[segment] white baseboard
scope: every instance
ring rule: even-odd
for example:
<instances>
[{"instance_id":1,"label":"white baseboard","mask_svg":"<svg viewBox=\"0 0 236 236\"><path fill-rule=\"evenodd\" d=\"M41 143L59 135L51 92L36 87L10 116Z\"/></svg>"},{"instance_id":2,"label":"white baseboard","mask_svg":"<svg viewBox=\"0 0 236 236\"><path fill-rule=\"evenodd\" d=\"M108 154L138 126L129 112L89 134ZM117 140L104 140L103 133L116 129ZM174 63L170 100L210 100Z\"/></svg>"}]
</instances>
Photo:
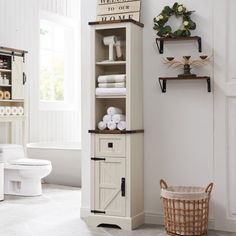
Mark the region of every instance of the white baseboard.
<instances>
[{"instance_id":1,"label":"white baseboard","mask_svg":"<svg viewBox=\"0 0 236 236\"><path fill-rule=\"evenodd\" d=\"M149 212L145 212L144 215L144 223L146 224L163 225L164 223L164 218L163 214L159 213ZM88 217L90 213L90 209L85 207L81 207L80 210L80 214L81 218L86 218ZM209 229L215 229L214 225L214 219L209 219Z\"/></svg>"},{"instance_id":2,"label":"white baseboard","mask_svg":"<svg viewBox=\"0 0 236 236\"><path fill-rule=\"evenodd\" d=\"M163 225L164 223L164 218L163 214L150 212L145 212L144 216L144 220L145 224L150 224ZM215 229L214 219L209 219L209 229Z\"/></svg>"}]
</instances>

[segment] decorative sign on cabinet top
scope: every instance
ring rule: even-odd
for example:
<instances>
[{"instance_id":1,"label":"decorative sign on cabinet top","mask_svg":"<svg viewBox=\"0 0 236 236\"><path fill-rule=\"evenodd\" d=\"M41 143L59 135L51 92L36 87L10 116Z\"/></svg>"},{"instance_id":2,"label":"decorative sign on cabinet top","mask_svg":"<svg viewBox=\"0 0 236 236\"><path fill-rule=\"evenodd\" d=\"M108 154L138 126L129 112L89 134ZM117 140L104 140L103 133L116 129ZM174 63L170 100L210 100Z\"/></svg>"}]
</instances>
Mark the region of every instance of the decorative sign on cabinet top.
<instances>
[{"instance_id":1,"label":"decorative sign on cabinet top","mask_svg":"<svg viewBox=\"0 0 236 236\"><path fill-rule=\"evenodd\" d=\"M140 15L141 1L139 0L98 0L97 9L97 21L108 21L121 20L132 19L139 22L140 20Z\"/></svg>"}]
</instances>

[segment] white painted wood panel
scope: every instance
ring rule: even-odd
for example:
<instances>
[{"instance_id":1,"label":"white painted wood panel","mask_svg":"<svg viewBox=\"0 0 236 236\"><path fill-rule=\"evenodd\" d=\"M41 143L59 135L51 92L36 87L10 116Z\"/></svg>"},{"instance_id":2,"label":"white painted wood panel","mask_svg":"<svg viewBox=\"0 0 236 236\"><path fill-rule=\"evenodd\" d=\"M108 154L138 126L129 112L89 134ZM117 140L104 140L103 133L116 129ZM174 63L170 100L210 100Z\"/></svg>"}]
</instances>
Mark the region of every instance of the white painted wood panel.
<instances>
[{"instance_id":1,"label":"white painted wood panel","mask_svg":"<svg viewBox=\"0 0 236 236\"><path fill-rule=\"evenodd\" d=\"M229 146L228 155L228 169L227 171L229 184L228 182L229 198L228 206L230 215L236 217L236 166L236 117L236 98L231 98L229 99L228 100L228 125L227 129L228 137L228 148Z\"/></svg>"},{"instance_id":2,"label":"white painted wood panel","mask_svg":"<svg viewBox=\"0 0 236 236\"><path fill-rule=\"evenodd\" d=\"M215 129L214 136L215 145L214 143L215 191L214 197L215 205L215 225L216 229L236 232L236 176L235 171L236 163L235 159L236 151L235 145L236 131L235 121L236 123L236 85L235 80L236 76L234 55L235 49L236 30L230 25L234 17L233 11L231 9L236 3L232 0L226 0L228 1L214 2L214 36L217 40L214 41L215 59L214 73L215 77L215 84L214 89L215 93L214 106L214 125Z\"/></svg>"},{"instance_id":3,"label":"white painted wood panel","mask_svg":"<svg viewBox=\"0 0 236 236\"><path fill-rule=\"evenodd\" d=\"M95 180L94 178L95 184L95 210L105 211L105 214L109 216L125 216L125 212L126 208L125 209L126 198L121 196L121 178L126 178L125 171L126 171L125 166L125 158L107 158L107 156L105 161L96 161L95 164Z\"/></svg>"},{"instance_id":4,"label":"white painted wood panel","mask_svg":"<svg viewBox=\"0 0 236 236\"><path fill-rule=\"evenodd\" d=\"M126 136L122 134L120 135L115 135L99 134L101 135L96 135L95 142L95 156L98 157L102 157L106 156L111 157L109 156L115 157L113 156L121 157L125 157L126 155Z\"/></svg>"},{"instance_id":5,"label":"white painted wood panel","mask_svg":"<svg viewBox=\"0 0 236 236\"><path fill-rule=\"evenodd\" d=\"M25 95L24 85L23 78L23 74L24 70L23 65L24 67L23 58L21 57L15 57L13 58L12 59L12 99L24 99Z\"/></svg>"}]
</instances>

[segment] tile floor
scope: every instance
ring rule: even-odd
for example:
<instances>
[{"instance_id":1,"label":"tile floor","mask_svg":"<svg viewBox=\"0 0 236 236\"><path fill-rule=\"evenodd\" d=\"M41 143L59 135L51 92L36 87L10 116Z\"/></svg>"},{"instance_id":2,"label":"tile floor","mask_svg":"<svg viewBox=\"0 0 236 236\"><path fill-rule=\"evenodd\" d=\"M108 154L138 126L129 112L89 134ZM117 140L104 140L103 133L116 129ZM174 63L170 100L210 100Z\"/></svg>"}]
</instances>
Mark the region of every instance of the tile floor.
<instances>
[{"instance_id":1,"label":"tile floor","mask_svg":"<svg viewBox=\"0 0 236 236\"><path fill-rule=\"evenodd\" d=\"M162 227L151 225L146 225L132 232L124 231L118 229L104 228L88 227L83 220L80 219L80 190L76 188L52 185L44 185L44 195L39 197L31 197L27 198L19 197L6 196L4 201L0 203L0 236L166 236L166 235ZM215 232L211 231L208 236L236 236L236 234L228 234L220 232Z\"/></svg>"}]
</instances>

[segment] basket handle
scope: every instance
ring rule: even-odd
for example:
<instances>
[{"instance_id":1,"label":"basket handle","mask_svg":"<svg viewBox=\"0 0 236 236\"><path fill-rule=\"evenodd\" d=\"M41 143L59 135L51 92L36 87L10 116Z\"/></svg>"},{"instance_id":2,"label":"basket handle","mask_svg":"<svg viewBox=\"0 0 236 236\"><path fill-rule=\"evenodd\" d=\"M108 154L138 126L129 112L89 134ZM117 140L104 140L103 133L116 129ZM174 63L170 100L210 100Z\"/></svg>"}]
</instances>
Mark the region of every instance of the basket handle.
<instances>
[{"instance_id":1,"label":"basket handle","mask_svg":"<svg viewBox=\"0 0 236 236\"><path fill-rule=\"evenodd\" d=\"M208 193L210 195L212 191L213 187L213 183L211 183L206 187L205 192Z\"/></svg>"},{"instance_id":2,"label":"basket handle","mask_svg":"<svg viewBox=\"0 0 236 236\"><path fill-rule=\"evenodd\" d=\"M167 189L168 187L167 183L162 179L160 181L160 185L161 189Z\"/></svg>"}]
</instances>

